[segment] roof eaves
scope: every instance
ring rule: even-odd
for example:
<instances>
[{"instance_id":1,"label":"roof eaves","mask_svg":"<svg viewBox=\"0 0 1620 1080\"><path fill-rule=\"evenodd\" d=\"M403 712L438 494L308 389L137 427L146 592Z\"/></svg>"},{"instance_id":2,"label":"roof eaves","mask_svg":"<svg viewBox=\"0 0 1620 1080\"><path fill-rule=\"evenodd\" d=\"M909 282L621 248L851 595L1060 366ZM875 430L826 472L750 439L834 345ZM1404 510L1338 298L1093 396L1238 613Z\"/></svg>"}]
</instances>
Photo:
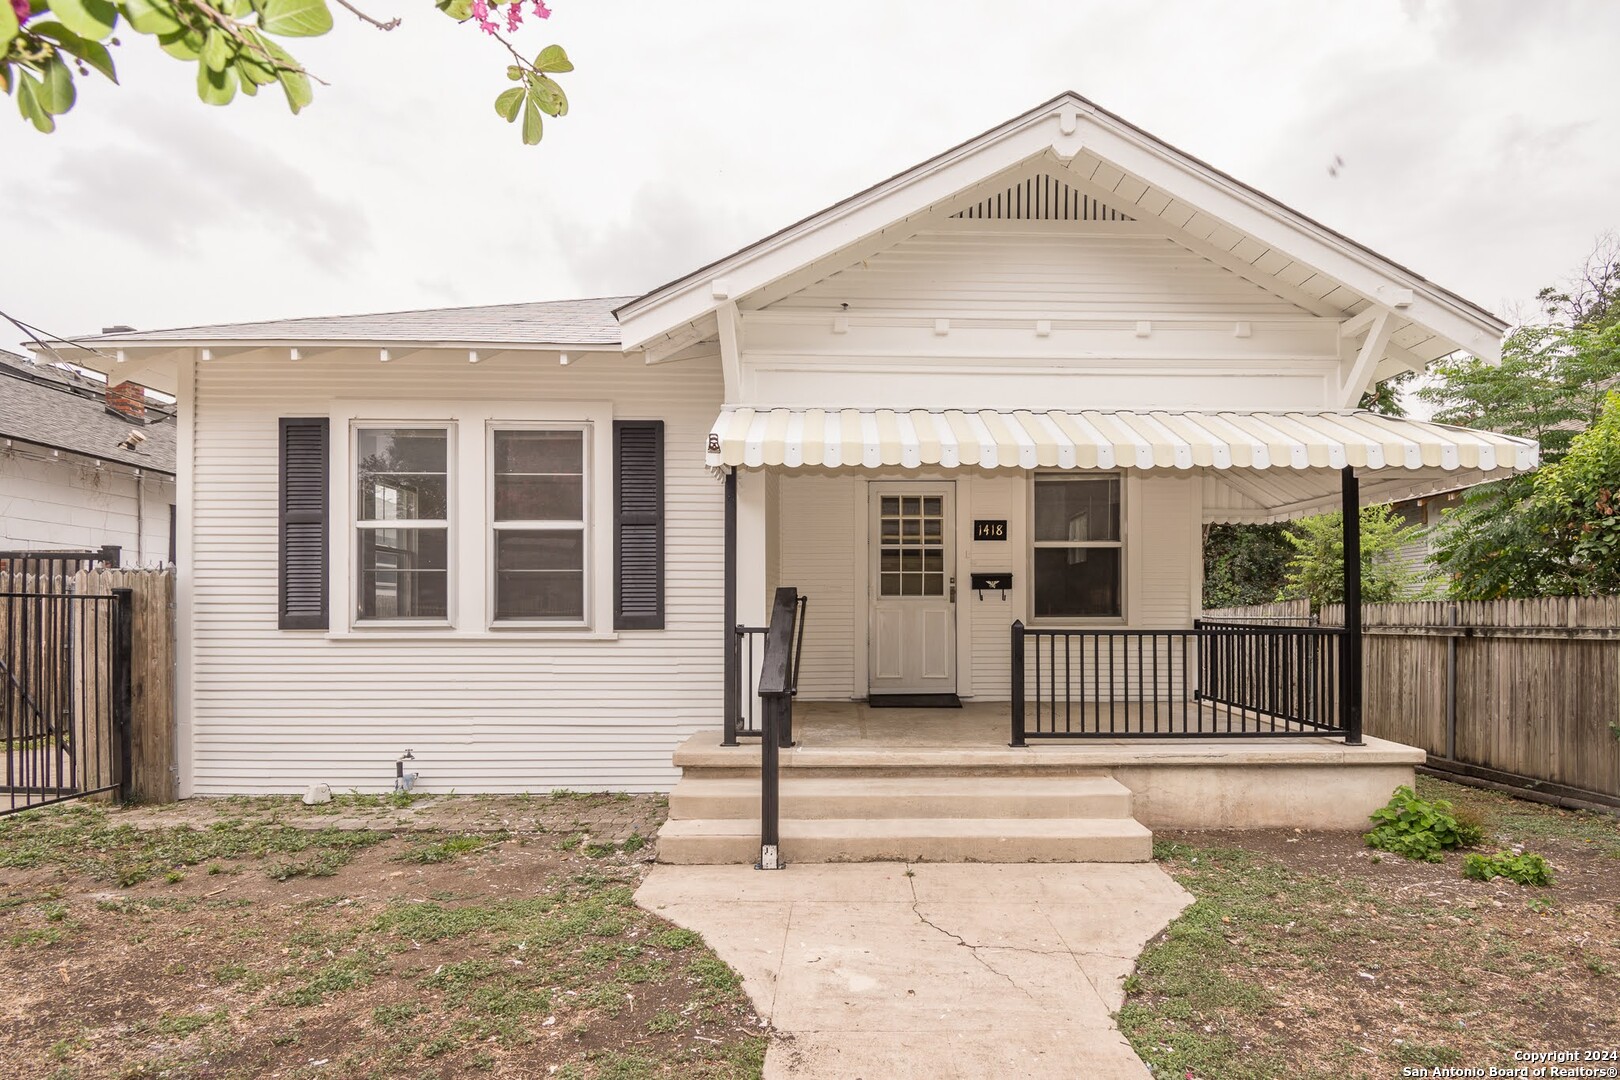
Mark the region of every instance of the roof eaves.
<instances>
[{"instance_id":1,"label":"roof eaves","mask_svg":"<svg viewBox=\"0 0 1620 1080\"><path fill-rule=\"evenodd\" d=\"M704 276L767 250L778 242L899 185L913 177L938 168L947 161L1049 113L1055 107L1066 102L1121 127L1146 144L1204 174L1234 188L1308 232L1315 232L1331 243L1348 248L1378 263L1380 268L1431 292L1466 318L1499 336L1511 325L1492 312L1227 173L1186 152L1074 91L1067 91L941 153L809 215L750 244L653 289L612 310L621 323L627 314L633 315L657 299L692 284Z\"/></svg>"}]
</instances>

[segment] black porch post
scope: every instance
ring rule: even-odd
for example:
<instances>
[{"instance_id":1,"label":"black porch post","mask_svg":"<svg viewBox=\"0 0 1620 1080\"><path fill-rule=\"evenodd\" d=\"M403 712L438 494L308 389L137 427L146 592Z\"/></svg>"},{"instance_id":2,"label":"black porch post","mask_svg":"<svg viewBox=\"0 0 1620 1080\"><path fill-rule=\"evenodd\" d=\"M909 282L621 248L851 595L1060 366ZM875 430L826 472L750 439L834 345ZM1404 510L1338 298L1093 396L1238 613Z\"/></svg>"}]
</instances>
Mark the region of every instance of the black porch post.
<instances>
[{"instance_id":1,"label":"black porch post","mask_svg":"<svg viewBox=\"0 0 1620 1080\"><path fill-rule=\"evenodd\" d=\"M737 621L737 489L738 475L735 468L726 473L724 483L724 561L723 603L724 659L723 676L724 682L723 703L724 713L722 746L737 746L737 727L741 711L740 656L740 640L736 631Z\"/></svg>"},{"instance_id":2,"label":"black porch post","mask_svg":"<svg viewBox=\"0 0 1620 1080\"><path fill-rule=\"evenodd\" d=\"M1341 696L1346 745L1362 745L1362 647L1361 554L1359 482L1352 468L1346 466L1341 474L1344 618L1343 649L1341 660Z\"/></svg>"}]
</instances>

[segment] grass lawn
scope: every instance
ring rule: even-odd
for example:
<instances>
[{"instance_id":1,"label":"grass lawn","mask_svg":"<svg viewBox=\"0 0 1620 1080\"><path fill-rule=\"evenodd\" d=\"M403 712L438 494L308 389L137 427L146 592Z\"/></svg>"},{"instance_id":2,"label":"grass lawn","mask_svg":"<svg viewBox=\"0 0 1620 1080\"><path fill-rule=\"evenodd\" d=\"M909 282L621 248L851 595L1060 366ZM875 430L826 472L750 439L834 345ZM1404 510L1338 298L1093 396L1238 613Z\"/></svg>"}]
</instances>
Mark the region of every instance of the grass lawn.
<instances>
[{"instance_id":1,"label":"grass lawn","mask_svg":"<svg viewBox=\"0 0 1620 1080\"><path fill-rule=\"evenodd\" d=\"M646 870L647 840L665 812L660 798L563 794L537 798L438 800L442 814L405 802L350 796L314 809L283 798L193 801L171 811L110 809L80 803L0 819L0 1076L41 1078L458 1077L753 1077L761 1072L765 1035L731 971L693 935L634 907L630 896Z\"/></svg>"},{"instance_id":2,"label":"grass lawn","mask_svg":"<svg viewBox=\"0 0 1620 1080\"><path fill-rule=\"evenodd\" d=\"M1366 849L1359 835L1270 831L1160 833L1155 857L1197 901L1143 952L1119 1018L1121 1028L1157 1076L1203 1080L1250 1080L1401 1076L1403 1068L1439 1065L1480 1068L1514 1065L1513 1051L1620 1050L1620 821L1609 815L1567 811L1421 777L1419 795L1450 800L1486 823L1485 853L1520 845L1549 859L1555 880L1548 888L1464 879L1460 851L1434 865ZM1587 1063L1612 1068L1614 1060Z\"/></svg>"}]
</instances>

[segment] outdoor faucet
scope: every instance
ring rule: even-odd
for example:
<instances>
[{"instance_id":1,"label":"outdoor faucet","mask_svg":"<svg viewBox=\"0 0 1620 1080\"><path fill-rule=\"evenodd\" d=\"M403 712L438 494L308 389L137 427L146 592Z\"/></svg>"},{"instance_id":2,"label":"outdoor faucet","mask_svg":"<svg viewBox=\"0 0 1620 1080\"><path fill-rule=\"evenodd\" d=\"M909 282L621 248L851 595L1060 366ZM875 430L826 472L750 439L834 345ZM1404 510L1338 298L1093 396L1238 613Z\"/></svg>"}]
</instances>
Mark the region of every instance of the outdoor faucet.
<instances>
[{"instance_id":1,"label":"outdoor faucet","mask_svg":"<svg viewBox=\"0 0 1620 1080\"><path fill-rule=\"evenodd\" d=\"M416 772L405 773L404 768L404 763L409 760L415 760L412 749L408 749L396 761L396 781L394 791L399 792L410 792L413 788L418 776Z\"/></svg>"}]
</instances>

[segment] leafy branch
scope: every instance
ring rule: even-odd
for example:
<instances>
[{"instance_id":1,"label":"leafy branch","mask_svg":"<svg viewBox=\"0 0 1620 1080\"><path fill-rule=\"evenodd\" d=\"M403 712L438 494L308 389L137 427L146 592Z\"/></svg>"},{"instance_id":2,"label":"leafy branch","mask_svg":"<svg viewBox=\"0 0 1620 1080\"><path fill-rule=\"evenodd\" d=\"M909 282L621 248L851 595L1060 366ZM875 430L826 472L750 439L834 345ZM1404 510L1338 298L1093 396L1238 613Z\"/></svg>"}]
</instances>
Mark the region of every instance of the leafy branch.
<instances>
[{"instance_id":1,"label":"leafy branch","mask_svg":"<svg viewBox=\"0 0 1620 1080\"><path fill-rule=\"evenodd\" d=\"M279 84L294 114L313 102L313 83L326 84L303 67L277 39L322 36L334 28L327 0L0 0L0 90L14 97L22 117L44 134L56 130L56 119L73 108L77 99L75 75L88 78L93 70L115 84L119 81L111 50L123 43L113 33L122 26L155 40L161 50L179 61L197 63L197 95L205 103L221 106L270 84ZM543 116L558 117L567 113L567 97L551 75L573 70L561 46L548 46L531 62L507 38L524 22L521 0L436 0L436 7L459 23L474 22L503 45L516 62L507 67L508 78L520 84L496 98L497 113L512 123L521 115L524 143L540 142ZM358 19L383 32L398 28L402 18L378 19L349 0L335 1ZM535 17L550 17L543 0L531 0ZM506 19L506 35L500 33L493 18L498 14Z\"/></svg>"}]
</instances>

